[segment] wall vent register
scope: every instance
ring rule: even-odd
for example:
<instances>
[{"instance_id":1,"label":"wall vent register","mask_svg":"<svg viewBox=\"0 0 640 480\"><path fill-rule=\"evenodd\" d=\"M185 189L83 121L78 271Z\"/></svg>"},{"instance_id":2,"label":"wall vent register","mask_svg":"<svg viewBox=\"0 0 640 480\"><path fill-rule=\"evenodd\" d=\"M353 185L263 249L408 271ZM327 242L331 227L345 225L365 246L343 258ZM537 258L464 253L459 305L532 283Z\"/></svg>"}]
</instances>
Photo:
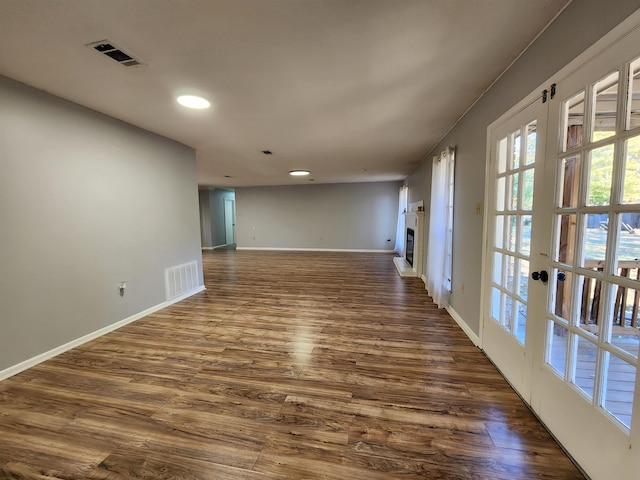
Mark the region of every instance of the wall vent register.
<instances>
[{"instance_id":1,"label":"wall vent register","mask_svg":"<svg viewBox=\"0 0 640 480\"><path fill-rule=\"evenodd\" d=\"M108 40L102 40L100 41L91 43L86 45L88 47L108 57L126 67L139 66L144 64L129 54L124 52L121 48L117 47L114 43Z\"/></svg>"},{"instance_id":2,"label":"wall vent register","mask_svg":"<svg viewBox=\"0 0 640 480\"><path fill-rule=\"evenodd\" d=\"M167 301L171 300L194 290L198 287L198 278L197 261L191 262L165 269L165 275L166 297Z\"/></svg>"}]
</instances>

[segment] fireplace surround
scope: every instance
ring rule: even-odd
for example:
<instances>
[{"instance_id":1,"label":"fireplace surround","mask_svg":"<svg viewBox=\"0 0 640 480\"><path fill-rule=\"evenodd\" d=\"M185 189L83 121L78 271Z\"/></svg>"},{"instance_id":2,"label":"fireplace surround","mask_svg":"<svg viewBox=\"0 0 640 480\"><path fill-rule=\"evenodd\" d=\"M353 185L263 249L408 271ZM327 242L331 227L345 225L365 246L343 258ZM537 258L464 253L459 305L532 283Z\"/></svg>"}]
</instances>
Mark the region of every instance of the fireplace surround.
<instances>
[{"instance_id":1,"label":"fireplace surround","mask_svg":"<svg viewBox=\"0 0 640 480\"><path fill-rule=\"evenodd\" d=\"M405 220L405 236L406 241L402 252L396 252L400 255L393 259L396 267L400 276L404 277L406 276L423 278L423 270L424 220L425 214L422 201L414 203L410 204L407 211L403 213ZM410 231L414 240L410 243Z\"/></svg>"}]
</instances>

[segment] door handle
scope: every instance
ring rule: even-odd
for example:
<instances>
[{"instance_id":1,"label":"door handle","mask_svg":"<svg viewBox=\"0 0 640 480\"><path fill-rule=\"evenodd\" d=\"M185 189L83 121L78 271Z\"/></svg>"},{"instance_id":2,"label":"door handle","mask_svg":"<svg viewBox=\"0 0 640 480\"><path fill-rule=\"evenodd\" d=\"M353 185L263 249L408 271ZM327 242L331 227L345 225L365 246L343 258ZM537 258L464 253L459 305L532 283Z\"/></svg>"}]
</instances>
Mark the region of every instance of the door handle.
<instances>
[{"instance_id":1,"label":"door handle","mask_svg":"<svg viewBox=\"0 0 640 480\"><path fill-rule=\"evenodd\" d=\"M547 282L549 278L548 273L546 270L542 270L539 272L535 271L531 273L531 278L536 281L540 279L543 283Z\"/></svg>"}]
</instances>

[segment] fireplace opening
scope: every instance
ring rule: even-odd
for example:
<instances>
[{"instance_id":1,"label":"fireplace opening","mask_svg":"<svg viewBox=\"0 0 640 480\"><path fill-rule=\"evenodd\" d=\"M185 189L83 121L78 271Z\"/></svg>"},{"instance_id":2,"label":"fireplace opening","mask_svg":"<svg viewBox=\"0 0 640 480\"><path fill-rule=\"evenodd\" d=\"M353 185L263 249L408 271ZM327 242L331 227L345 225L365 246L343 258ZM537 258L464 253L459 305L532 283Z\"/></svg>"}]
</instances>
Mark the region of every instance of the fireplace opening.
<instances>
[{"instance_id":1,"label":"fireplace opening","mask_svg":"<svg viewBox=\"0 0 640 480\"><path fill-rule=\"evenodd\" d=\"M412 268L413 267L414 253L414 233L415 233L413 229L407 228L406 243L406 260Z\"/></svg>"}]
</instances>

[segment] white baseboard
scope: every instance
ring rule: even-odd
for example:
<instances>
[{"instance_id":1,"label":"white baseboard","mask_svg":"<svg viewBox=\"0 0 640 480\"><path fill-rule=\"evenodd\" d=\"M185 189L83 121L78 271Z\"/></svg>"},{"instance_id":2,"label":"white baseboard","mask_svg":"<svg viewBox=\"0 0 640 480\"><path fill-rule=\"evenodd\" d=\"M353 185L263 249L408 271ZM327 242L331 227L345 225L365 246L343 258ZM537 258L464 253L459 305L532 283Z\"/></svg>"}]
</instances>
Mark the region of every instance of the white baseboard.
<instances>
[{"instance_id":1,"label":"white baseboard","mask_svg":"<svg viewBox=\"0 0 640 480\"><path fill-rule=\"evenodd\" d=\"M218 245L209 247L201 247L201 250L213 250L226 247L229 244L220 244L222 245Z\"/></svg>"},{"instance_id":2,"label":"white baseboard","mask_svg":"<svg viewBox=\"0 0 640 480\"><path fill-rule=\"evenodd\" d=\"M37 365L58 355L113 331L171 305L187 298L206 289L204 285L171 300L163 302L131 316L102 328L43 353L0 371L0 381L15 375L21 372Z\"/></svg>"},{"instance_id":3,"label":"white baseboard","mask_svg":"<svg viewBox=\"0 0 640 480\"><path fill-rule=\"evenodd\" d=\"M423 273L420 278L421 278L421 279L425 285L425 289L427 289L427 279L425 275Z\"/></svg>"},{"instance_id":4,"label":"white baseboard","mask_svg":"<svg viewBox=\"0 0 640 480\"><path fill-rule=\"evenodd\" d=\"M390 249L389 250L375 249L342 249L320 248L292 248L284 247L286 248L274 247L236 247L236 250L270 251L299 251L322 252L343 252L366 253L394 253L394 251Z\"/></svg>"},{"instance_id":5,"label":"white baseboard","mask_svg":"<svg viewBox=\"0 0 640 480\"><path fill-rule=\"evenodd\" d=\"M480 340L479 338L457 312L450 306L446 308L447 311L460 327L469 338L473 342L475 346L480 347Z\"/></svg>"}]
</instances>

